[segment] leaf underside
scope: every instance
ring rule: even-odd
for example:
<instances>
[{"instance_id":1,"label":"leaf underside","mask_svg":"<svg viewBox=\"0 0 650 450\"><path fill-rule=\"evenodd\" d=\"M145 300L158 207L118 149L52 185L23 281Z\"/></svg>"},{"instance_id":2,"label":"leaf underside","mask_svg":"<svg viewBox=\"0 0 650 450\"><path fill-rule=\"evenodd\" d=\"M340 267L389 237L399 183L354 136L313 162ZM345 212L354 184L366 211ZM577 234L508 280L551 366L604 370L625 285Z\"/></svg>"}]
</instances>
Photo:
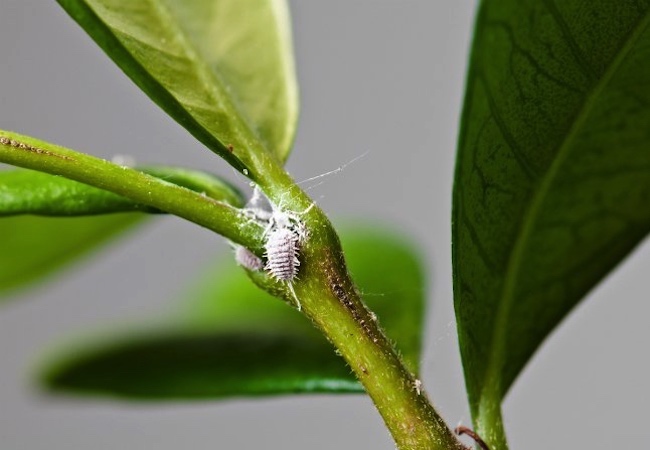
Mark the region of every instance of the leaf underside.
<instances>
[{"instance_id":1,"label":"leaf underside","mask_svg":"<svg viewBox=\"0 0 650 450\"><path fill-rule=\"evenodd\" d=\"M245 162L257 152L267 150L283 161L288 157L297 125L298 99L293 60L288 8L284 0L106 0L58 0L59 4L70 14L125 73L153 100L200 141L238 168L246 167Z\"/></svg>"},{"instance_id":2,"label":"leaf underside","mask_svg":"<svg viewBox=\"0 0 650 450\"><path fill-rule=\"evenodd\" d=\"M111 239L128 230L141 221L146 216L139 214L114 214L110 215L75 218L60 218L21 216L0 218L0 234L2 241L2 250L0 254L0 301L7 299L17 288L21 288L40 280L105 244Z\"/></svg>"},{"instance_id":3,"label":"leaf underside","mask_svg":"<svg viewBox=\"0 0 650 450\"><path fill-rule=\"evenodd\" d=\"M485 410L498 409L501 400L535 350L575 304L642 240L650 229L650 49L650 1L621 2L586 0L483 0L477 19L460 138L454 189L453 237L455 304L463 363L473 416L480 426Z\"/></svg>"},{"instance_id":4,"label":"leaf underside","mask_svg":"<svg viewBox=\"0 0 650 450\"><path fill-rule=\"evenodd\" d=\"M363 392L362 388L329 343L294 309L256 288L239 268L221 263L208 272L205 281L190 297L172 323L154 328L156 331L93 346L85 346L62 357L57 357L45 372L44 382L50 390L139 399L210 399L226 397L319 392L336 393ZM423 310L423 278L421 268L410 247L390 233L358 228L342 235L346 257L370 307L376 311L390 338L396 342L411 371L417 372L421 341Z\"/></svg>"}]
</instances>

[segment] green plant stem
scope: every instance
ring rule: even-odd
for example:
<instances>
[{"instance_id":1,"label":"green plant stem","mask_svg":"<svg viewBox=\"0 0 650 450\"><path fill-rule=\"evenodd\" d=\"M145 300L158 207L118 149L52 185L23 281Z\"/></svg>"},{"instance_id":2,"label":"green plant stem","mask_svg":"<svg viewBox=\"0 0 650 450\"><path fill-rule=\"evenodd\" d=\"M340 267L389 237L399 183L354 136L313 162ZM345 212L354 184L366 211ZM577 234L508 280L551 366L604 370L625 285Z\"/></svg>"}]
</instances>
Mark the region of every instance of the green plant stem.
<instances>
[{"instance_id":1,"label":"green plant stem","mask_svg":"<svg viewBox=\"0 0 650 450\"><path fill-rule=\"evenodd\" d=\"M303 312L325 335L353 370L381 414L399 449L404 450L466 450L435 410L424 392L420 381L408 371L376 320L376 316L366 308L348 273L339 239L326 216L303 191L298 188L281 166L275 164L273 158L258 153L256 160L247 161L252 178L257 180L271 201L284 211L300 216L304 221L309 236L301 251L300 275L289 285L273 281L263 272L252 274L254 281L264 289L275 294L281 291L286 300L294 304L298 298Z\"/></svg>"},{"instance_id":2,"label":"green plant stem","mask_svg":"<svg viewBox=\"0 0 650 450\"><path fill-rule=\"evenodd\" d=\"M486 392L481 396L481 400L478 406L478 413L474 414L475 420L476 431L481 438L487 443L491 450L508 450L508 445L503 424L501 406L499 391L494 383L486 387Z\"/></svg>"},{"instance_id":3,"label":"green plant stem","mask_svg":"<svg viewBox=\"0 0 650 450\"><path fill-rule=\"evenodd\" d=\"M305 224L309 236L301 249L301 266L299 278L286 285L275 281L263 271L252 275L261 287L294 303L298 298L303 311L334 345L353 370L375 404L400 450L466 450L435 410L427 398L419 381L407 369L379 326L374 315L365 306L347 271L339 240L326 216L293 181L271 154L261 151L247 161L250 178L258 183L276 207L301 217ZM135 201L187 219L212 230L259 253L263 249L262 230L238 209L137 171L14 133L0 132L0 162L62 176L122 195Z\"/></svg>"},{"instance_id":4,"label":"green plant stem","mask_svg":"<svg viewBox=\"0 0 650 450\"><path fill-rule=\"evenodd\" d=\"M0 162L61 176L118 194L137 202L186 219L207 228L255 251L261 252L263 248L262 229L243 214L241 210L198 193L130 168L118 165L105 160L71 150L12 132L0 131Z\"/></svg>"},{"instance_id":5,"label":"green plant stem","mask_svg":"<svg viewBox=\"0 0 650 450\"><path fill-rule=\"evenodd\" d=\"M465 449L449 429L428 400L419 381L408 371L379 326L374 315L365 307L358 292L348 274L338 238L323 213L315 207L305 216L305 222L311 231L310 236L302 251L299 278L292 282L292 287L301 304L302 310L327 337L353 370L375 404L400 450L434 450ZM292 292L280 283L270 280L266 274L260 272L251 275L259 286L273 293L282 291L287 301L295 303Z\"/></svg>"}]
</instances>

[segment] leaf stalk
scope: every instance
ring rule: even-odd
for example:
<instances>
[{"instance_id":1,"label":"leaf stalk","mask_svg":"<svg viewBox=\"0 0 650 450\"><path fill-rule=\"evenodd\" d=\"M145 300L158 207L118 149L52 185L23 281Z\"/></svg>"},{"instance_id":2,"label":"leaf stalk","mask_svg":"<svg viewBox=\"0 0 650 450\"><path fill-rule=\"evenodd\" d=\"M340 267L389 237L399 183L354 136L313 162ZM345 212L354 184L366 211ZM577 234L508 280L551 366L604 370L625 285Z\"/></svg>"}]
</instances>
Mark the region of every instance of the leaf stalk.
<instances>
[{"instance_id":1,"label":"leaf stalk","mask_svg":"<svg viewBox=\"0 0 650 450\"><path fill-rule=\"evenodd\" d=\"M261 228L246 217L240 209L188 189L125 166L121 166L93 156L81 153L12 132L0 131L0 162L64 177L120 195L137 202L186 219L224 236L232 241L261 252L263 246Z\"/></svg>"}]
</instances>

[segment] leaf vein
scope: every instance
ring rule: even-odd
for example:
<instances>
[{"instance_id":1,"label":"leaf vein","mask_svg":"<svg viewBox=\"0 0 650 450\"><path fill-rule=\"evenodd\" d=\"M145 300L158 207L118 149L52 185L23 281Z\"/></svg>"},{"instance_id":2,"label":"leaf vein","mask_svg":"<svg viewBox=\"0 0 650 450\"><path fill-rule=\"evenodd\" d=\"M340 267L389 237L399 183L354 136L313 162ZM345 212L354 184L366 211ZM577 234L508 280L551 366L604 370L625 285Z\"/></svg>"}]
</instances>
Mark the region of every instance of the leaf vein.
<instances>
[{"instance_id":1,"label":"leaf vein","mask_svg":"<svg viewBox=\"0 0 650 450\"><path fill-rule=\"evenodd\" d=\"M491 387L482 390L481 394L480 403L484 403L485 407L497 400L503 395L499 377L503 362L505 347L507 324L515 297L517 283L524 250L532 232L534 222L555 177L566 158L572 143L588 116L595 101L619 68L643 32L647 29L650 22L650 12L646 11L631 30L627 38L600 78L586 98L571 124L565 139L559 143L554 161L542 179L537 191L533 196L528 211L524 214L520 231L515 243L508 262L503 290L495 317L492 342L492 347L484 376L483 386ZM490 396L499 396L491 399Z\"/></svg>"}]
</instances>

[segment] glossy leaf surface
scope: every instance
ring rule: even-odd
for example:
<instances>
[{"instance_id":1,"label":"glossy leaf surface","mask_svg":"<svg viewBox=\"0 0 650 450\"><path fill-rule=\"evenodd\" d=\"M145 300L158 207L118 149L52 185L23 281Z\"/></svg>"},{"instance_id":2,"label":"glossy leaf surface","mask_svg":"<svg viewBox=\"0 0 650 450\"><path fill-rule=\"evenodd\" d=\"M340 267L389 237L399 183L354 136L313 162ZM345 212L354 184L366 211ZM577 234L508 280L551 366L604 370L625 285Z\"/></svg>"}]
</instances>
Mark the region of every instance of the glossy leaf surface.
<instances>
[{"instance_id":1,"label":"glossy leaf surface","mask_svg":"<svg viewBox=\"0 0 650 450\"><path fill-rule=\"evenodd\" d=\"M257 289L239 268L219 264L214 270L210 270L204 284L195 291L191 308L181 311L179 320L151 334L144 333L131 339L80 350L62 359L47 371L46 382L50 389L146 399L210 398L291 393L328 392L364 392L361 387L329 343L296 311L277 299ZM357 230L343 236L343 244L350 266L371 308L376 311L390 338L396 342L411 370L417 371L420 348L423 314L423 280L420 265L409 247L389 233L370 230Z\"/></svg>"},{"instance_id":2,"label":"glossy leaf surface","mask_svg":"<svg viewBox=\"0 0 650 450\"><path fill-rule=\"evenodd\" d=\"M259 151L270 151L283 161L288 157L297 123L298 103L287 5L284 0L125 0L58 0L61 5L143 91L177 121L208 147L236 166Z\"/></svg>"},{"instance_id":3,"label":"glossy leaf surface","mask_svg":"<svg viewBox=\"0 0 650 450\"><path fill-rule=\"evenodd\" d=\"M650 229L650 64L650 1L618 2L599 0L484 0L479 11L468 78L454 190L454 223L453 227L455 302L461 348L472 412L481 432L488 433L497 425L500 401L535 350L576 303L637 245ZM493 443L492 448L502 448L504 443Z\"/></svg>"},{"instance_id":4,"label":"glossy leaf surface","mask_svg":"<svg viewBox=\"0 0 650 450\"><path fill-rule=\"evenodd\" d=\"M0 218L0 238L2 250L0 254L0 300L16 289L40 280L91 251L100 247L110 239L131 228L146 216L138 214L114 214L102 216L71 218L59 218L24 216Z\"/></svg>"},{"instance_id":5,"label":"glossy leaf surface","mask_svg":"<svg viewBox=\"0 0 650 450\"><path fill-rule=\"evenodd\" d=\"M139 204L119 195L61 177L25 169L0 171L0 216L27 214L51 216L71 216L104 214L108 213L141 211L146 212L158 212L155 208ZM144 172L169 182L203 193L212 198L237 206L242 206L243 200L237 191L214 176L200 172L168 167L153 167L143 169Z\"/></svg>"}]
</instances>

